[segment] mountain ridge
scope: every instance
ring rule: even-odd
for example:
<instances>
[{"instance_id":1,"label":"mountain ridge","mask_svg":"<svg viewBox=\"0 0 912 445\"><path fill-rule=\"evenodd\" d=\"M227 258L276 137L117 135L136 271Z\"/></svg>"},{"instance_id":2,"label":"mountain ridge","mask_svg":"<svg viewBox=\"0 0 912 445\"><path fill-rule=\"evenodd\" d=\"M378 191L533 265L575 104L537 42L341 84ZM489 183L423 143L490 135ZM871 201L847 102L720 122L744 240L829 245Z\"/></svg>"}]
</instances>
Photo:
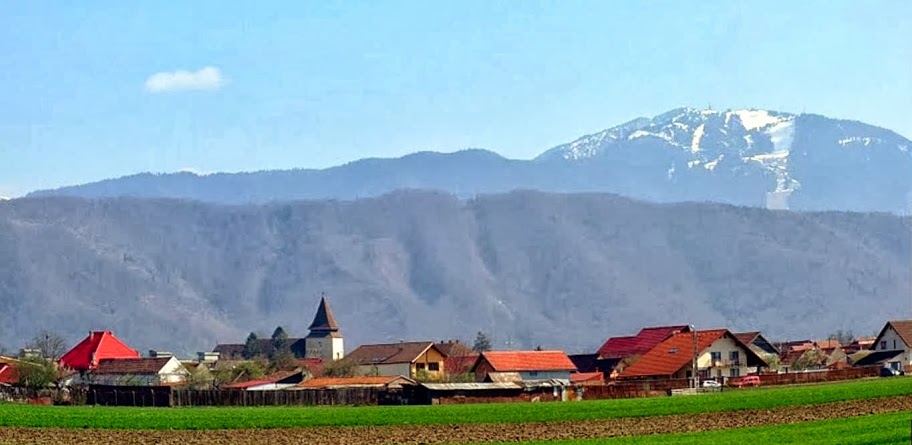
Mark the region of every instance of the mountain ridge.
<instances>
[{"instance_id":1,"label":"mountain ridge","mask_svg":"<svg viewBox=\"0 0 912 445\"><path fill-rule=\"evenodd\" d=\"M638 118L548 149L531 160L508 159L490 150L473 149L447 153L423 151L396 158L368 158L325 169L299 169L199 175L188 173L135 175L77 186L34 192L27 196L77 196L94 198L115 196L172 197L224 203L256 203L304 199L351 199L380 195L399 189L432 189L467 197L482 193L499 193L522 188L561 193L606 192L659 202L708 201L781 209L907 212L912 201L912 142L895 132L856 121L833 119L813 114L796 114L756 109L715 110L676 108L651 118Z\"/></svg>"},{"instance_id":2,"label":"mountain ridge","mask_svg":"<svg viewBox=\"0 0 912 445\"><path fill-rule=\"evenodd\" d=\"M547 346L581 352L593 349L607 336L627 334L645 325L690 322L701 326L763 331L774 338L819 337L839 329L865 334L909 309L911 221L894 215L841 212L785 212L710 203L655 204L602 193L557 194L528 191L483 195L468 200L440 192L400 191L373 198L234 205L170 199L107 198L89 200L65 197L19 199L0 203L0 261L9 266L0 270L0 311L17 315L6 324L2 342L8 347L21 344L41 328L58 329L73 342L90 329L112 329L134 347L190 354L222 342L240 342L252 330L266 335L278 324L294 335L305 333L322 292L329 298L348 345L414 339L471 338L477 330L487 331L499 346L509 338L515 347Z\"/></svg>"}]
</instances>

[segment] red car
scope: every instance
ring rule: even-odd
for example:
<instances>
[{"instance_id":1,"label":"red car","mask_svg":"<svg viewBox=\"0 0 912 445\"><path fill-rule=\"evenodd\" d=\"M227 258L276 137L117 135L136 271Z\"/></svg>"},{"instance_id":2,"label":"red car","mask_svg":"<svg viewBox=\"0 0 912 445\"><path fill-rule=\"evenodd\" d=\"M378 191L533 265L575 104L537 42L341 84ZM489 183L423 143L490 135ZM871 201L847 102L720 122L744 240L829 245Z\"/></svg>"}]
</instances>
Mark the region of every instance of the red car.
<instances>
[{"instance_id":1,"label":"red car","mask_svg":"<svg viewBox=\"0 0 912 445\"><path fill-rule=\"evenodd\" d=\"M731 386L737 387L739 388L747 386L760 386L761 382L759 376L746 376L731 382Z\"/></svg>"}]
</instances>

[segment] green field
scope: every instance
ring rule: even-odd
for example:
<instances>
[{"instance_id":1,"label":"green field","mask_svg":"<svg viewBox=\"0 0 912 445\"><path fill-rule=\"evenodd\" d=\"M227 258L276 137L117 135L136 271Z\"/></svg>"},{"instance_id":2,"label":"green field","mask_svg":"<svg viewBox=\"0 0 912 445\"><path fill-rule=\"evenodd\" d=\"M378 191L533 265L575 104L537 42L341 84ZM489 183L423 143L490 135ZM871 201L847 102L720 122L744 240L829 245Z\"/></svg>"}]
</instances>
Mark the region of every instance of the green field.
<instances>
[{"instance_id":1,"label":"green field","mask_svg":"<svg viewBox=\"0 0 912 445\"><path fill-rule=\"evenodd\" d=\"M606 439L530 442L524 442L523 445L593 445L597 444L618 445L633 445L663 443L672 443L682 445L699 445L723 443L788 444L832 444L851 445L910 444L910 423L912 412L896 413L800 423L794 424L723 430L694 433L626 437Z\"/></svg>"},{"instance_id":2,"label":"green field","mask_svg":"<svg viewBox=\"0 0 912 445\"><path fill-rule=\"evenodd\" d=\"M87 406L58 407L0 404L0 426L135 429L202 429L281 428L329 426L507 423L567 421L670 415L822 404L832 402L912 394L912 378L892 378L888 379L871 379L829 384L735 390L699 396L590 401L575 403L478 404L471 405L370 407L162 408L91 407Z\"/></svg>"}]
</instances>

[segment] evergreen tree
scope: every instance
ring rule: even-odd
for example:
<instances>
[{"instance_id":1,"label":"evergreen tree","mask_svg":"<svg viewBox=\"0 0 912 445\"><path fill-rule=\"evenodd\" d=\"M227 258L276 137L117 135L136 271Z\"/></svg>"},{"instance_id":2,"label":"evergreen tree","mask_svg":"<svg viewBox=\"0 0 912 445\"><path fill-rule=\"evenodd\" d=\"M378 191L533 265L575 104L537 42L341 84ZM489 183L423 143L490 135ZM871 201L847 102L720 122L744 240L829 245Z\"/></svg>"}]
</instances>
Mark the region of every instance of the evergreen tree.
<instances>
[{"instance_id":1,"label":"evergreen tree","mask_svg":"<svg viewBox=\"0 0 912 445\"><path fill-rule=\"evenodd\" d=\"M262 353L259 346L258 337L253 331L248 336L245 342L244 349L242 354L245 359L251 359L258 356Z\"/></svg>"},{"instance_id":2,"label":"evergreen tree","mask_svg":"<svg viewBox=\"0 0 912 445\"><path fill-rule=\"evenodd\" d=\"M479 353L491 350L491 343L487 336L482 331L478 331L477 335L472 348L474 351Z\"/></svg>"},{"instance_id":3,"label":"evergreen tree","mask_svg":"<svg viewBox=\"0 0 912 445\"><path fill-rule=\"evenodd\" d=\"M288 336L282 326L278 326L274 331L271 337L274 350L278 351L285 348L289 346L288 344Z\"/></svg>"}]
</instances>

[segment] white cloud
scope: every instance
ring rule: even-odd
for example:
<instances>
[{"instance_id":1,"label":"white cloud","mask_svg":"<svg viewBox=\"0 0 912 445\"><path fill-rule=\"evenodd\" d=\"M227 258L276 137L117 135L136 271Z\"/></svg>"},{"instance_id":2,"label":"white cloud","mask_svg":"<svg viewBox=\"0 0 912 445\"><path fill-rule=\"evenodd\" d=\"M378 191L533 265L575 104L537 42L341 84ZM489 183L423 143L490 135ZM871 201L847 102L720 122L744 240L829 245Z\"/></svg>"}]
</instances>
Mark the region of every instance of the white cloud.
<instances>
[{"instance_id":1,"label":"white cloud","mask_svg":"<svg viewBox=\"0 0 912 445\"><path fill-rule=\"evenodd\" d=\"M219 68L208 66L194 72L179 70L171 72L160 72L149 76L145 82L145 90L151 93L158 93L179 91L200 90L216 90L222 87L226 83Z\"/></svg>"}]
</instances>

